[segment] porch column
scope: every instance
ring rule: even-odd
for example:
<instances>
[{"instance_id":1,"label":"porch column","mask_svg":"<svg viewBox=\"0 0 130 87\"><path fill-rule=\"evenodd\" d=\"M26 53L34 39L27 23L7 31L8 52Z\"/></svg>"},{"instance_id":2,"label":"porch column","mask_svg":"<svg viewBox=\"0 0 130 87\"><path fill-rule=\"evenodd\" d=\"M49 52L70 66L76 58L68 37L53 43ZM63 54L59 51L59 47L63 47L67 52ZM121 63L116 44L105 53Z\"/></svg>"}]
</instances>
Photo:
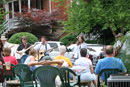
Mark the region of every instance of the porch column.
<instances>
[{"instance_id":1,"label":"porch column","mask_svg":"<svg viewBox=\"0 0 130 87\"><path fill-rule=\"evenodd\" d=\"M21 0L19 0L19 13L21 13Z\"/></svg>"},{"instance_id":2,"label":"porch column","mask_svg":"<svg viewBox=\"0 0 130 87\"><path fill-rule=\"evenodd\" d=\"M29 12L31 7L30 4L30 0L28 0L28 12Z\"/></svg>"},{"instance_id":3,"label":"porch column","mask_svg":"<svg viewBox=\"0 0 130 87\"><path fill-rule=\"evenodd\" d=\"M9 4L7 2L5 5L5 11L8 12L9 12ZM6 14L6 21L9 20L9 14L10 13Z\"/></svg>"},{"instance_id":4,"label":"porch column","mask_svg":"<svg viewBox=\"0 0 130 87\"><path fill-rule=\"evenodd\" d=\"M51 13L51 0L49 0L49 9L50 11L49 12Z\"/></svg>"},{"instance_id":5,"label":"porch column","mask_svg":"<svg viewBox=\"0 0 130 87\"><path fill-rule=\"evenodd\" d=\"M12 18L14 18L14 2L12 2Z\"/></svg>"}]
</instances>

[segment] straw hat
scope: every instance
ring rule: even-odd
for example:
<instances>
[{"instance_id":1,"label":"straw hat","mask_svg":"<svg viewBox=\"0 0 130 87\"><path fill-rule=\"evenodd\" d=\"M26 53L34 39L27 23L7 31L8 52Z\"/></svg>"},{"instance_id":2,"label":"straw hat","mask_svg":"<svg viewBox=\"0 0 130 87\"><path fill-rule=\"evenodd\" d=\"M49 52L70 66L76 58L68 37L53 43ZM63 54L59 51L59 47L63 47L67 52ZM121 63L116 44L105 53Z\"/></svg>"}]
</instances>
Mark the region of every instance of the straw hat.
<instances>
[{"instance_id":1,"label":"straw hat","mask_svg":"<svg viewBox=\"0 0 130 87\"><path fill-rule=\"evenodd\" d=\"M1 36L1 40L6 40L8 39L4 37L6 36Z\"/></svg>"},{"instance_id":2,"label":"straw hat","mask_svg":"<svg viewBox=\"0 0 130 87\"><path fill-rule=\"evenodd\" d=\"M124 35L121 33L117 33L119 34L115 37L122 37Z\"/></svg>"}]
</instances>

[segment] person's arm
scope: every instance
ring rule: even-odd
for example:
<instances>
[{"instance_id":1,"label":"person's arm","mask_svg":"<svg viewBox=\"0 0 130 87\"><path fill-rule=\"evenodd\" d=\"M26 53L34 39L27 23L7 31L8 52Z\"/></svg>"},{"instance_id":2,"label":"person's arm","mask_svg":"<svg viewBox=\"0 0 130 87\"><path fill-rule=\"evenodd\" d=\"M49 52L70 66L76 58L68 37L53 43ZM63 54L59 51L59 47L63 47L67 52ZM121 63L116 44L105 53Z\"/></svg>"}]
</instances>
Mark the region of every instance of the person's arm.
<instances>
[{"instance_id":1,"label":"person's arm","mask_svg":"<svg viewBox=\"0 0 130 87\"><path fill-rule=\"evenodd\" d=\"M1 67L2 63L0 60L0 65Z\"/></svg>"},{"instance_id":2,"label":"person's arm","mask_svg":"<svg viewBox=\"0 0 130 87\"><path fill-rule=\"evenodd\" d=\"M33 55L31 58L31 62L35 61L35 59Z\"/></svg>"},{"instance_id":3,"label":"person's arm","mask_svg":"<svg viewBox=\"0 0 130 87\"><path fill-rule=\"evenodd\" d=\"M38 65L42 65L47 61L45 60L38 62L30 62L29 61L28 66Z\"/></svg>"},{"instance_id":4,"label":"person's arm","mask_svg":"<svg viewBox=\"0 0 130 87\"><path fill-rule=\"evenodd\" d=\"M90 65L90 70L92 75L94 73L93 66L94 65Z\"/></svg>"},{"instance_id":5,"label":"person's arm","mask_svg":"<svg viewBox=\"0 0 130 87\"><path fill-rule=\"evenodd\" d=\"M47 61L44 63L42 64L45 65L57 64L60 69L64 61L60 60L54 60L52 61Z\"/></svg>"},{"instance_id":6,"label":"person's arm","mask_svg":"<svg viewBox=\"0 0 130 87\"><path fill-rule=\"evenodd\" d=\"M121 65L121 69L125 74L127 71L127 70L124 65L122 61L120 60Z\"/></svg>"},{"instance_id":7,"label":"person's arm","mask_svg":"<svg viewBox=\"0 0 130 87\"><path fill-rule=\"evenodd\" d=\"M52 49L51 47L48 43L47 46L47 50L50 50L51 53L53 51L53 47Z\"/></svg>"},{"instance_id":8,"label":"person's arm","mask_svg":"<svg viewBox=\"0 0 130 87\"><path fill-rule=\"evenodd\" d=\"M71 56L72 60L74 57L74 53L75 55L77 46L75 46L73 51L72 58Z\"/></svg>"},{"instance_id":9,"label":"person's arm","mask_svg":"<svg viewBox=\"0 0 130 87\"><path fill-rule=\"evenodd\" d=\"M94 72L96 73L94 74L99 74L100 70L100 59L97 64Z\"/></svg>"}]
</instances>

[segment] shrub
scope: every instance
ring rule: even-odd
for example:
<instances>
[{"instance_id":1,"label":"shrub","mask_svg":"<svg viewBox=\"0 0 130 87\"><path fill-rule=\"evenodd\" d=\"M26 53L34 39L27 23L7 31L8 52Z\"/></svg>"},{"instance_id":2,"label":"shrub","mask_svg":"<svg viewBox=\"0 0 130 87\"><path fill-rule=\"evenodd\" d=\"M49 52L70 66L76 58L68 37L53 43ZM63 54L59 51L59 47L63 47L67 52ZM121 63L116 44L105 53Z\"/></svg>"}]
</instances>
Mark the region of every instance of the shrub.
<instances>
[{"instance_id":1,"label":"shrub","mask_svg":"<svg viewBox=\"0 0 130 87\"><path fill-rule=\"evenodd\" d=\"M73 42L74 44L77 40L76 35L70 34L69 34L65 36L60 39L60 41L64 43L66 45L71 45L69 44Z\"/></svg>"},{"instance_id":2,"label":"shrub","mask_svg":"<svg viewBox=\"0 0 130 87\"><path fill-rule=\"evenodd\" d=\"M11 36L12 37L8 40L9 42L10 43L19 44L23 43L21 42L21 38L22 36L26 36L27 38L27 42L31 44L33 44L38 41L38 38L34 35L30 33L26 32L19 32L21 33L17 33Z\"/></svg>"}]
</instances>

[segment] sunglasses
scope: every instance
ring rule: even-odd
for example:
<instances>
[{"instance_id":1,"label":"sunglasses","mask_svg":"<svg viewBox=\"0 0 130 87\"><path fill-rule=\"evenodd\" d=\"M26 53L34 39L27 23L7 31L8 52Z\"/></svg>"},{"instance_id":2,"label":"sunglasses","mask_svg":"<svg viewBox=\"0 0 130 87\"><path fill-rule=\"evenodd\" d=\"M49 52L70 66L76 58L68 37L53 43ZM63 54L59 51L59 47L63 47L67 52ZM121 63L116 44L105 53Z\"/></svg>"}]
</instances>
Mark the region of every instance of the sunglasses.
<instances>
[{"instance_id":1,"label":"sunglasses","mask_svg":"<svg viewBox=\"0 0 130 87\"><path fill-rule=\"evenodd\" d=\"M22 38L22 40L27 40L24 38Z\"/></svg>"}]
</instances>

